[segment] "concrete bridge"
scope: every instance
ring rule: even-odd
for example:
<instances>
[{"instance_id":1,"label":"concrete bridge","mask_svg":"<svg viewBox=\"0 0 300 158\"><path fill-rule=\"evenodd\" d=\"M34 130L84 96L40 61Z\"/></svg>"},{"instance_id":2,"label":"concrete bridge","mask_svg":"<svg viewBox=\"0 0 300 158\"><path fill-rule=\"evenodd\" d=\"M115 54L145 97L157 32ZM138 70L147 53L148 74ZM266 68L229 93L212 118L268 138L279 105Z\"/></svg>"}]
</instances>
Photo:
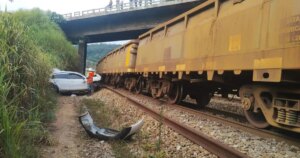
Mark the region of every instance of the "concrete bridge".
<instances>
[{"instance_id":1,"label":"concrete bridge","mask_svg":"<svg viewBox=\"0 0 300 158\"><path fill-rule=\"evenodd\" d=\"M124 4L112 5L104 8L94 9L71 13L63 15L66 19L65 23L61 24L61 27L70 41L75 44L79 44L79 53L81 56L82 70L85 70L86 51L87 43L123 40L136 39L141 34L156 26L157 25L170 19L194 7L205 0L133 0L133 2Z\"/></svg>"}]
</instances>

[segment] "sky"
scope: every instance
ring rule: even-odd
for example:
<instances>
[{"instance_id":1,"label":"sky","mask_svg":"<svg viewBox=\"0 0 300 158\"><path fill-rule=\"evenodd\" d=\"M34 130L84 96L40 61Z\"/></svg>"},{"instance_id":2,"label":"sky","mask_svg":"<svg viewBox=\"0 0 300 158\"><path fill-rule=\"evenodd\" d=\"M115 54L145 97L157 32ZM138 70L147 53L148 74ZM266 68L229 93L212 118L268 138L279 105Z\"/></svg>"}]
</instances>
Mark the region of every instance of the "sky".
<instances>
[{"instance_id":1,"label":"sky","mask_svg":"<svg viewBox=\"0 0 300 158\"><path fill-rule=\"evenodd\" d=\"M13 0L13 2L9 2L9 0L0 0L0 7L3 11L5 7L5 3L7 6L7 10L10 11L14 11L20 9L26 9L39 8L43 10L50 10L56 12L60 14L64 14L73 12L78 11L87 10L91 9L102 8L108 5L109 1L110 0ZM129 0L124 0L124 4L125 3Z\"/></svg>"},{"instance_id":2,"label":"sky","mask_svg":"<svg viewBox=\"0 0 300 158\"><path fill-rule=\"evenodd\" d=\"M39 8L46 11L47 10L53 11L59 14L64 14L71 13L76 11L80 11L92 9L102 8L108 5L109 1L110 0L13 0L13 3L8 0L0 0L0 10L4 11L5 9L5 5L7 6L7 10L10 11L15 11L21 9L26 9ZM127 40L123 41L105 42L103 43L123 44L129 41ZM124 3L128 3L129 0L123 0ZM115 3L115 0L113 0L113 3Z\"/></svg>"}]
</instances>

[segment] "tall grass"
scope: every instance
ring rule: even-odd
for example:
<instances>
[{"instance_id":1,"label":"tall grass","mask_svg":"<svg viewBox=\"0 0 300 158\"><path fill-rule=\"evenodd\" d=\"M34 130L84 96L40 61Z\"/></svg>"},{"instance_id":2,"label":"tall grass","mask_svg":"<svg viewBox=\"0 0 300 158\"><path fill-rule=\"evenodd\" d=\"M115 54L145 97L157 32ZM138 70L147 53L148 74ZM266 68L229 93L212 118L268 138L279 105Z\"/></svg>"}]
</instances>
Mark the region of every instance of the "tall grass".
<instances>
[{"instance_id":1,"label":"tall grass","mask_svg":"<svg viewBox=\"0 0 300 158\"><path fill-rule=\"evenodd\" d=\"M56 102L55 97L50 90L48 81L52 67L71 68L76 68L75 62L68 62L68 60L74 60L77 58L75 50L66 40L61 32L58 28L47 16L44 12L37 10L32 11L28 11L24 14L19 12L11 14L5 13L0 13L0 103L0 157L18 158L19 157L38 157L38 153L35 148L37 144L41 142L45 136L45 131L42 123L52 118L52 113ZM43 38L47 39L47 36L57 36L60 38L50 41L44 41L47 45L38 41ZM58 46L54 43L59 42L65 44L65 48L61 48L61 51L53 47ZM44 21L30 21L33 15L37 16ZM51 35L45 33L47 30L51 32ZM46 27L40 27L43 25L50 25ZM61 63L62 57L65 61ZM62 54L67 54L65 58Z\"/></svg>"},{"instance_id":2,"label":"tall grass","mask_svg":"<svg viewBox=\"0 0 300 158\"><path fill-rule=\"evenodd\" d=\"M66 40L64 35L62 31L56 22L62 22L53 17L54 14L50 12L45 12L38 9L34 9L29 11L27 10L21 10L15 13L14 15L18 20L22 21L25 25L30 26L29 34L30 38L34 41L34 43L40 47L46 55L50 57L51 61L52 62L59 67L73 70L78 68L77 64L79 60L78 56L74 55L75 48ZM49 21L51 17L52 21Z\"/></svg>"}]
</instances>

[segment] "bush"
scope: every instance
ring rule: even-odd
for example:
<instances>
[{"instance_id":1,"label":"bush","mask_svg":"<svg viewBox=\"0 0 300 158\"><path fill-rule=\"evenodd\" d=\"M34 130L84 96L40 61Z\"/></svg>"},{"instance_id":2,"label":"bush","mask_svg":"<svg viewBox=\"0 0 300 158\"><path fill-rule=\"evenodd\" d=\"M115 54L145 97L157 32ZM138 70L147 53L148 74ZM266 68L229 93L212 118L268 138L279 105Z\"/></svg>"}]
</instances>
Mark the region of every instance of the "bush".
<instances>
[{"instance_id":1,"label":"bush","mask_svg":"<svg viewBox=\"0 0 300 158\"><path fill-rule=\"evenodd\" d=\"M50 57L51 61L56 67L60 68L64 68L70 70L78 70L78 66L79 56L76 55L76 48L72 46L70 42L66 40L64 34L60 28L56 23L61 21L57 14L49 12L44 12L38 9L34 9L30 11L23 10L16 12L14 15L18 20L22 21L25 25L29 27L29 35L32 40L46 53L46 55Z\"/></svg>"},{"instance_id":2,"label":"bush","mask_svg":"<svg viewBox=\"0 0 300 158\"><path fill-rule=\"evenodd\" d=\"M34 146L44 140L45 132L42 122L48 121L53 116L54 108L56 104L56 98L51 90L48 82L52 67L69 68L76 69L76 64L77 54L74 47L66 40L63 34L57 25L49 20L48 14L36 9L31 11L20 11L12 14L4 13L0 13L0 105L0 157L8 157L12 158L19 157L37 157L38 153Z\"/></svg>"}]
</instances>

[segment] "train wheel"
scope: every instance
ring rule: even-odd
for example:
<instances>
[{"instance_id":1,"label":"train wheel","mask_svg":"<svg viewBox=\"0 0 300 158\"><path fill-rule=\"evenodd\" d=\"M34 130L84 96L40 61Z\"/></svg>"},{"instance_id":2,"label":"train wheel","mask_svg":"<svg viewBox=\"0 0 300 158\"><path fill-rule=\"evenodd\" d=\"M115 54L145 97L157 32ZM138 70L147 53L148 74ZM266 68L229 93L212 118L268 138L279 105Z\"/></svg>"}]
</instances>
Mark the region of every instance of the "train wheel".
<instances>
[{"instance_id":1,"label":"train wheel","mask_svg":"<svg viewBox=\"0 0 300 158\"><path fill-rule=\"evenodd\" d=\"M104 84L109 84L110 77L109 76L105 76L104 82L106 83Z\"/></svg>"},{"instance_id":2,"label":"train wheel","mask_svg":"<svg viewBox=\"0 0 300 158\"><path fill-rule=\"evenodd\" d=\"M221 93L222 98L227 98L225 99L229 98L228 95L228 93Z\"/></svg>"},{"instance_id":3,"label":"train wheel","mask_svg":"<svg viewBox=\"0 0 300 158\"><path fill-rule=\"evenodd\" d=\"M196 101L199 108L204 108L210 101L211 97L208 92L203 92L205 93L198 94L196 97Z\"/></svg>"},{"instance_id":4,"label":"train wheel","mask_svg":"<svg viewBox=\"0 0 300 158\"><path fill-rule=\"evenodd\" d=\"M116 80L114 82L114 86L113 84L114 88L119 88L120 82L120 76L117 76Z\"/></svg>"},{"instance_id":5,"label":"train wheel","mask_svg":"<svg viewBox=\"0 0 300 158\"><path fill-rule=\"evenodd\" d=\"M254 97L250 97L248 98L243 98L242 101L244 112L244 114L246 118L250 124L257 128L266 128L270 126L266 120L262 111L258 108L253 108L256 107L255 104ZM267 101L268 99L266 98L263 100Z\"/></svg>"},{"instance_id":6,"label":"train wheel","mask_svg":"<svg viewBox=\"0 0 300 158\"><path fill-rule=\"evenodd\" d=\"M183 89L182 92L181 100L180 101L184 100L188 94L187 90L188 92L188 88L187 87L184 83L182 86Z\"/></svg>"},{"instance_id":7,"label":"train wheel","mask_svg":"<svg viewBox=\"0 0 300 158\"><path fill-rule=\"evenodd\" d=\"M172 83L172 84L169 91L168 96L168 101L170 104L174 104L178 103L182 100L183 94L183 85L178 83Z\"/></svg>"},{"instance_id":8,"label":"train wheel","mask_svg":"<svg viewBox=\"0 0 300 158\"><path fill-rule=\"evenodd\" d=\"M250 110L244 110L245 117L246 117L250 124L257 128L266 128L270 126L267 122L262 112L261 111L257 112L254 112Z\"/></svg>"},{"instance_id":9,"label":"train wheel","mask_svg":"<svg viewBox=\"0 0 300 158\"><path fill-rule=\"evenodd\" d=\"M151 88L151 96L154 98L158 98L157 94L158 92L159 91L155 88Z\"/></svg>"},{"instance_id":10,"label":"train wheel","mask_svg":"<svg viewBox=\"0 0 300 158\"><path fill-rule=\"evenodd\" d=\"M140 80L141 81L138 81L135 87L135 93L137 94L141 94L143 90L144 85L144 81Z\"/></svg>"},{"instance_id":11,"label":"train wheel","mask_svg":"<svg viewBox=\"0 0 300 158\"><path fill-rule=\"evenodd\" d=\"M116 82L114 82L113 85L114 88L118 88L118 83Z\"/></svg>"},{"instance_id":12,"label":"train wheel","mask_svg":"<svg viewBox=\"0 0 300 158\"><path fill-rule=\"evenodd\" d=\"M150 88L149 86L150 90L149 88L151 96L154 98L158 98L159 84L157 81L152 81L150 84Z\"/></svg>"}]
</instances>

